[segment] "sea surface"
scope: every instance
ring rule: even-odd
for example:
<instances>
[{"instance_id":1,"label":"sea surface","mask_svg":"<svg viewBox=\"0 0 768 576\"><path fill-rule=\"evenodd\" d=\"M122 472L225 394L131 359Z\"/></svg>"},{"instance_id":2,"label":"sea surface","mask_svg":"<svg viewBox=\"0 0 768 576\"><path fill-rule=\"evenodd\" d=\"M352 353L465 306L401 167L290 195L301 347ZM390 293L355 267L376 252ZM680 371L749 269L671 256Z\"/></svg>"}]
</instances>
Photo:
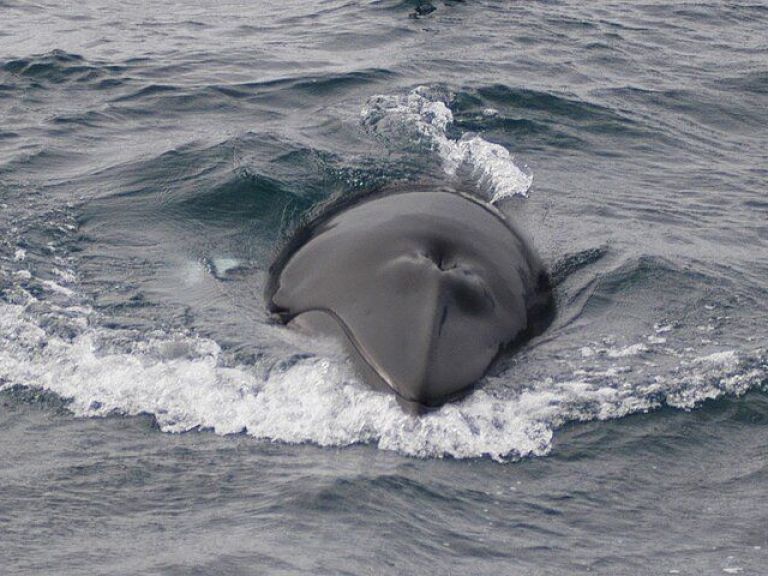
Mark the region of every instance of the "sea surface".
<instances>
[{"instance_id":1,"label":"sea surface","mask_svg":"<svg viewBox=\"0 0 768 576\"><path fill-rule=\"evenodd\" d=\"M768 562L768 4L761 1L653 2L448 0L120 1L0 0L0 575L422 575L767 575ZM334 343L294 332L270 321L262 296L271 258L301 220L329 199L386 184L406 185L437 181L492 202L525 231L557 280L558 317L547 332L496 366L471 396L421 417L404 414L392 396L367 389Z\"/></svg>"}]
</instances>

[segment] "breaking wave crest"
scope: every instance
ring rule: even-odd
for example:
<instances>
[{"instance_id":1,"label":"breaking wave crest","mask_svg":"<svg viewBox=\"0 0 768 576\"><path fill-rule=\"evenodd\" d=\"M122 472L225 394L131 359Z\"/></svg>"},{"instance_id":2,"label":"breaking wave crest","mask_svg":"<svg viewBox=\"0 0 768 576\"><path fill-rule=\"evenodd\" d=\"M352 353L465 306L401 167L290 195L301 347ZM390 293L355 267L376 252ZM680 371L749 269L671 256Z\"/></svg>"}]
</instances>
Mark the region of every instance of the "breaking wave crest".
<instances>
[{"instance_id":1,"label":"breaking wave crest","mask_svg":"<svg viewBox=\"0 0 768 576\"><path fill-rule=\"evenodd\" d=\"M20 385L48 390L69 401L68 407L77 416L94 416L151 414L161 429L170 433L206 428L220 434L244 433L259 438L290 443L310 442L322 446L344 446L363 442L411 456L461 458L487 456L498 459L545 455L551 450L554 431L566 422L616 418L666 405L688 409L703 401L726 394L741 394L766 382L768 366L764 350L747 355L728 350L704 356L678 351L666 352L660 336L649 337L645 343L627 346L585 347L570 361L578 365L566 379L543 378L512 387L504 375L488 378L485 386L464 399L421 417L405 415L392 395L371 391L360 384L341 357L296 354L251 365L235 364L215 341L188 334L156 332L128 337L129 345L115 345L116 335L95 325L94 311L78 302L70 287L48 288L59 298L54 305L17 290L17 302L0 302L0 337L4 352L0 360L0 390ZM679 356L679 369L664 377L655 377L640 385L630 385L624 378L633 360L640 362L655 349ZM608 367L601 371L594 369L595 359L603 359ZM55 324L43 319L55 317Z\"/></svg>"},{"instance_id":2,"label":"breaking wave crest","mask_svg":"<svg viewBox=\"0 0 768 576\"><path fill-rule=\"evenodd\" d=\"M527 197L533 182L533 176L515 163L514 158L505 147L487 141L477 134L465 133L455 140L447 134L454 120L452 111L448 106L449 98L425 87L418 87L406 95L380 95L371 97L361 112L362 123L367 128L399 148L406 149L415 146L434 150L440 158L445 173L452 176L465 169L492 204L512 196ZM485 112L490 115L496 112L490 109Z\"/></svg>"}]
</instances>

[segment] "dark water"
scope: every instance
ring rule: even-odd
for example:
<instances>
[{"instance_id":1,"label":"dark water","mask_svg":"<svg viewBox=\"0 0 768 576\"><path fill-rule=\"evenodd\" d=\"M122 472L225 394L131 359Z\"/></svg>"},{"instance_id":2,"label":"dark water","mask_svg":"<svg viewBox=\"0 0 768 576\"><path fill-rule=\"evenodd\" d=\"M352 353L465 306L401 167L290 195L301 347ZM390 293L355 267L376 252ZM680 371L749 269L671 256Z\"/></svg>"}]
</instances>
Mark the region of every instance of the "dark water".
<instances>
[{"instance_id":1,"label":"dark water","mask_svg":"<svg viewBox=\"0 0 768 576\"><path fill-rule=\"evenodd\" d=\"M415 1L235 2L0 2L0 574L768 574L768 7L762 3L624 3L435 1L431 14ZM334 346L270 325L261 301L266 271L277 245L305 213L333 195L357 193L378 184L438 179L493 201L525 229L558 278L558 319L549 331L496 369L472 396L419 419L403 414L391 396L366 390Z\"/></svg>"}]
</instances>

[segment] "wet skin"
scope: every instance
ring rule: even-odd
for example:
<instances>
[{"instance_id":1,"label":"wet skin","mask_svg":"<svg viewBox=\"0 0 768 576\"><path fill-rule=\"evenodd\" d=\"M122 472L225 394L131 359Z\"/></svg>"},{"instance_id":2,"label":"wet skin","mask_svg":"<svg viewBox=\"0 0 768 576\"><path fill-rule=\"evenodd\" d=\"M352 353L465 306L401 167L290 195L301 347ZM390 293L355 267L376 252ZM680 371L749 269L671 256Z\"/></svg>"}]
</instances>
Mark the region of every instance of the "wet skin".
<instances>
[{"instance_id":1,"label":"wet skin","mask_svg":"<svg viewBox=\"0 0 768 576\"><path fill-rule=\"evenodd\" d=\"M348 347L364 378L373 386L393 389L404 405L419 412L421 407L434 407L466 393L482 377L500 353L518 345L543 331L552 319L554 307L549 278L542 263L517 230L501 212L479 200L453 192L417 190L369 196L357 202L329 208L304 226L273 263L266 295L268 309L284 322L294 322L339 337Z\"/></svg>"}]
</instances>

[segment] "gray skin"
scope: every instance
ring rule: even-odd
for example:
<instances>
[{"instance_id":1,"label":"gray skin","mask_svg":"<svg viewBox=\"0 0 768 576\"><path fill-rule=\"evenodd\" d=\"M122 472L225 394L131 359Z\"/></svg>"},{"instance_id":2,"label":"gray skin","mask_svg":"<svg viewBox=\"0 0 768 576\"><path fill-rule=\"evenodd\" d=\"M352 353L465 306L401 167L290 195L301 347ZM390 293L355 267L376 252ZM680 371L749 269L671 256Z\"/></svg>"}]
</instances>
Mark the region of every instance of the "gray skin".
<instances>
[{"instance_id":1,"label":"gray skin","mask_svg":"<svg viewBox=\"0 0 768 576\"><path fill-rule=\"evenodd\" d=\"M472 197L448 191L420 190L373 195L330 207L299 230L272 265L266 295L268 309L281 321L295 323L338 336L347 346L365 379L376 388L389 387L408 410L418 413L465 394L483 376L501 352L517 346L544 330L555 314L548 274L537 256L503 214L491 206Z\"/></svg>"}]
</instances>

